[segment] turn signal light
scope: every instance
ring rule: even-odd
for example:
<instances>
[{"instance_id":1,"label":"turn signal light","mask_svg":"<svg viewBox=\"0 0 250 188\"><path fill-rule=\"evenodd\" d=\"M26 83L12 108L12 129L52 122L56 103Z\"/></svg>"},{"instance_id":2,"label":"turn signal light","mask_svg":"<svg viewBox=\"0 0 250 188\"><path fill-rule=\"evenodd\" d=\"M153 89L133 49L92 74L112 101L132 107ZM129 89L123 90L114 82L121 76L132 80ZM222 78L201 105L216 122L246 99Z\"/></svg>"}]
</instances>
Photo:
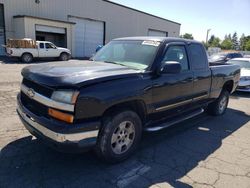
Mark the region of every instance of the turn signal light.
<instances>
[{"instance_id":1,"label":"turn signal light","mask_svg":"<svg viewBox=\"0 0 250 188\"><path fill-rule=\"evenodd\" d=\"M73 115L65 113L49 108L48 111L48 113L50 116L62 121L64 121L68 123L73 123L74 117Z\"/></svg>"}]
</instances>

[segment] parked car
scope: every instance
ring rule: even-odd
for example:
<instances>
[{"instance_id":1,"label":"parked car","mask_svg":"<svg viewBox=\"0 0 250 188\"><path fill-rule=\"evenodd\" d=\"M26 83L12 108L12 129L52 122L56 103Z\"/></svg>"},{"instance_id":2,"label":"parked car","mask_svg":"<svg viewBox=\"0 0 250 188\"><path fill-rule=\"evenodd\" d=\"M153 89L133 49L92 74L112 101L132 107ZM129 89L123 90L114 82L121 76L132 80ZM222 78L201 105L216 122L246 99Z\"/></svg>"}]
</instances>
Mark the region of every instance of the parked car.
<instances>
[{"instance_id":1,"label":"parked car","mask_svg":"<svg viewBox=\"0 0 250 188\"><path fill-rule=\"evenodd\" d=\"M250 58L250 55L245 55L242 57L246 58Z\"/></svg>"},{"instance_id":2,"label":"parked car","mask_svg":"<svg viewBox=\"0 0 250 188\"><path fill-rule=\"evenodd\" d=\"M132 37L128 38L115 39L98 51L91 61L83 61L59 64L54 63L34 65L26 67L22 71L23 80L21 86L21 91L18 95L18 106L17 111L25 127L34 135L60 151L66 151L65 147L78 150L94 148L97 154L106 160L112 162L119 162L130 156L137 148L143 131L158 131L185 120L201 114L206 109L208 113L216 116L223 115L227 108L230 93L236 89L240 76L240 66L230 64L209 66L205 50L202 44L195 41L176 38L158 37Z\"/></svg>"},{"instance_id":3,"label":"parked car","mask_svg":"<svg viewBox=\"0 0 250 188\"><path fill-rule=\"evenodd\" d=\"M6 48L7 54L11 57L15 57L19 58L25 63L30 63L32 62L34 58L59 58L59 60L63 61L67 61L71 56L71 52L69 49L58 47L52 43L47 41L35 41L28 39L25 39L21 40L11 41L12 45L7 45ZM24 44L28 42L28 44L32 44L27 46L26 45L22 46L22 44ZM36 43L33 46L32 43ZM13 44L17 44L15 45L13 47Z\"/></svg>"},{"instance_id":4,"label":"parked car","mask_svg":"<svg viewBox=\"0 0 250 188\"><path fill-rule=\"evenodd\" d=\"M221 64L225 63L231 59L236 58L241 58L244 56L240 53L232 52L234 53L218 53L213 55L209 57L209 62L212 63L216 63Z\"/></svg>"},{"instance_id":5,"label":"parked car","mask_svg":"<svg viewBox=\"0 0 250 188\"><path fill-rule=\"evenodd\" d=\"M241 67L241 75L239 83L237 89L239 91L250 92L250 58L235 58L237 59L233 59L227 62L230 64L234 64L237 65Z\"/></svg>"}]
</instances>

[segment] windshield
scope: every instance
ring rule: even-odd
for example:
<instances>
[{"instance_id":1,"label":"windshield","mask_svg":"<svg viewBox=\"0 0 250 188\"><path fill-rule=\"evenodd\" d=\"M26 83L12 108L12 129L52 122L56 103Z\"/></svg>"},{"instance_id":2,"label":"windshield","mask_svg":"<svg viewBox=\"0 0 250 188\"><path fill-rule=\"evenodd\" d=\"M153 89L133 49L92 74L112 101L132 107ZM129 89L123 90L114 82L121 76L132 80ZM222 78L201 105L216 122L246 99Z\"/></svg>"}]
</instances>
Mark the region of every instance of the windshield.
<instances>
[{"instance_id":1,"label":"windshield","mask_svg":"<svg viewBox=\"0 0 250 188\"><path fill-rule=\"evenodd\" d=\"M102 61L108 63L120 64L121 65L135 69L141 70L145 70L153 61L156 55L160 42L152 41L111 41L99 51L97 53L92 59L95 61Z\"/></svg>"},{"instance_id":2,"label":"windshield","mask_svg":"<svg viewBox=\"0 0 250 188\"><path fill-rule=\"evenodd\" d=\"M248 61L243 61L235 60L231 60L227 63L238 65L242 68L249 69L250 69L250 62Z\"/></svg>"},{"instance_id":3,"label":"windshield","mask_svg":"<svg viewBox=\"0 0 250 188\"><path fill-rule=\"evenodd\" d=\"M223 60L226 56L225 54L215 54L213 55L209 58L213 61Z\"/></svg>"}]
</instances>

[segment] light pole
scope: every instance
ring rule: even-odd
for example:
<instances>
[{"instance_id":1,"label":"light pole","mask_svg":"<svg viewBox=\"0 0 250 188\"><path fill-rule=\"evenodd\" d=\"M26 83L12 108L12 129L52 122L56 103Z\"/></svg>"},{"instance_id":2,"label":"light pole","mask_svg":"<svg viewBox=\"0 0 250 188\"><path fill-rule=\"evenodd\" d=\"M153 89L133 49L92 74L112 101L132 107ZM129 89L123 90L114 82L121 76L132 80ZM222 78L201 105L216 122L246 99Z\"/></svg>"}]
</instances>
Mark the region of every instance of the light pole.
<instances>
[{"instance_id":1,"label":"light pole","mask_svg":"<svg viewBox=\"0 0 250 188\"><path fill-rule=\"evenodd\" d=\"M211 30L212 29L207 29L206 42L207 47L208 45L208 37L209 33Z\"/></svg>"}]
</instances>

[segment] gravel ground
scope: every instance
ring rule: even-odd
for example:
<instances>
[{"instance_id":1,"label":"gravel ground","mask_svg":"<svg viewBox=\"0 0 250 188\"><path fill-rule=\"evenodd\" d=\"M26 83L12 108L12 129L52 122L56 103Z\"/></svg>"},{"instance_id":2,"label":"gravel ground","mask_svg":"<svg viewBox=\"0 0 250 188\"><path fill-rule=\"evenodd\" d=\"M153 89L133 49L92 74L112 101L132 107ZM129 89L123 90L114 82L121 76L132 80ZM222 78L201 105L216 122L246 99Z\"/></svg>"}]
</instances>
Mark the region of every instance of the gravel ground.
<instances>
[{"instance_id":1,"label":"gravel ground","mask_svg":"<svg viewBox=\"0 0 250 188\"><path fill-rule=\"evenodd\" d=\"M231 98L228 111L223 117L213 117L203 114L197 117L157 133L145 133L140 146L136 154L126 161L122 163L114 165L106 164L97 159L92 152L80 154L65 154L57 152L45 146L27 132L19 120L15 111L16 105L16 95L19 89L21 79L20 70L27 65L18 63L17 61L11 62L4 60L0 63L0 115L1 119L0 126L0 188L11 187L109 187L200 187L250 188L250 94L238 93L234 94Z\"/></svg>"}]
</instances>

